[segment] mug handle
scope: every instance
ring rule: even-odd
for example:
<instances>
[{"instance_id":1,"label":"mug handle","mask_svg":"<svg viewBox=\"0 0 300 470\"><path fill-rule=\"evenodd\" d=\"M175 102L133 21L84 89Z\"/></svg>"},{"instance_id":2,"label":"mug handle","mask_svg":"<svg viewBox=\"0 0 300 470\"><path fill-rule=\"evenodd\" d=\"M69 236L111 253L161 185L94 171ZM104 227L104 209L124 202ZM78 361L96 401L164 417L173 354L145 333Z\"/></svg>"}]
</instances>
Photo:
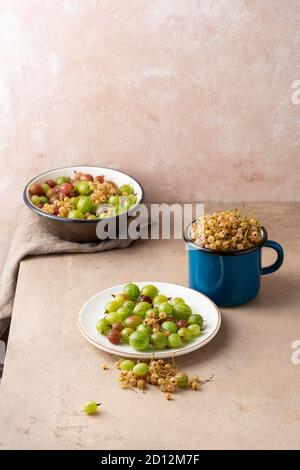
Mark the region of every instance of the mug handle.
<instances>
[{"instance_id":1,"label":"mug handle","mask_svg":"<svg viewBox=\"0 0 300 470\"><path fill-rule=\"evenodd\" d=\"M284 259L284 251L281 245L278 243L272 240L267 240L263 246L263 247L267 247L271 248L275 250L277 254L277 258L275 262L271 265L266 267L262 267L261 270L261 274L263 275L272 273L276 271L280 268L283 263Z\"/></svg>"}]
</instances>

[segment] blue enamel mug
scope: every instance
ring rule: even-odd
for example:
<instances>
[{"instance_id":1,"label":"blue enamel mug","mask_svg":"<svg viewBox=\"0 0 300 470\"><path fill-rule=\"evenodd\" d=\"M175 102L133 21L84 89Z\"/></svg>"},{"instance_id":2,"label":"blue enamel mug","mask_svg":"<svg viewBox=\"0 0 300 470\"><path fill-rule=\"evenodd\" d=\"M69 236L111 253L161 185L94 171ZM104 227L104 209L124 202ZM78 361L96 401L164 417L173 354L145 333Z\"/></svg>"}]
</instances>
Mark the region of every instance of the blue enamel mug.
<instances>
[{"instance_id":1,"label":"blue enamel mug","mask_svg":"<svg viewBox=\"0 0 300 470\"><path fill-rule=\"evenodd\" d=\"M184 239L188 246L189 268L189 286L194 289L208 296L219 306L235 306L243 304L256 297L259 292L261 283L261 275L270 274L278 270L282 265L284 258L284 251L280 244L274 241L268 239L267 231L262 226L262 239L255 247L240 251L220 252L210 250L195 243L191 240L190 235L191 223L186 229L184 233ZM266 267L262 267L261 262L261 252L263 247L273 248L277 254L277 260L271 265Z\"/></svg>"}]
</instances>

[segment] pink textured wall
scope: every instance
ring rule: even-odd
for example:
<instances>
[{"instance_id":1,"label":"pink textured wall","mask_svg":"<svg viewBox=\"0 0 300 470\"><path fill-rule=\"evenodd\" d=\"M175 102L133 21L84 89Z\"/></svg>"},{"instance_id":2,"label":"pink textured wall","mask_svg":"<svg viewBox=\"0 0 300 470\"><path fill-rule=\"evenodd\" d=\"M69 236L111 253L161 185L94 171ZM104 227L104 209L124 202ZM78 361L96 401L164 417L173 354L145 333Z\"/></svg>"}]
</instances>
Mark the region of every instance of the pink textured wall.
<instances>
[{"instance_id":1,"label":"pink textured wall","mask_svg":"<svg viewBox=\"0 0 300 470\"><path fill-rule=\"evenodd\" d=\"M21 195L21 189L27 179L44 170L66 164L97 163L124 170L139 179L144 185L148 200L299 200L300 105L291 103L292 82L300 78L300 0L0 0L0 185L1 197L7 209L1 216L8 223L11 219L9 212Z\"/></svg>"}]
</instances>

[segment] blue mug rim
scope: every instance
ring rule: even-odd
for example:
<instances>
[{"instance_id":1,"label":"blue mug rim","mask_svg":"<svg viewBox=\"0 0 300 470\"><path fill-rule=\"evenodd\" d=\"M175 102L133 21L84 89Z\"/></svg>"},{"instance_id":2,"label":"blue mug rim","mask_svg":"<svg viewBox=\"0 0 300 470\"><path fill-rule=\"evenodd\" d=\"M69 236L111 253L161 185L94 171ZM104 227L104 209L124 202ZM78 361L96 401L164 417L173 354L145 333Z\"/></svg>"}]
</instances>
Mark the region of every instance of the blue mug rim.
<instances>
[{"instance_id":1,"label":"blue mug rim","mask_svg":"<svg viewBox=\"0 0 300 470\"><path fill-rule=\"evenodd\" d=\"M191 240L189 233L190 233L190 229L193 223L196 222L196 219L190 223L185 229L183 233L183 237L185 242L193 246L193 248L203 252L211 255L224 256L233 256L244 255L255 251L260 249L264 245L268 238L268 234L266 229L262 226L261 228L263 236L259 243L253 247L243 250L231 250L222 252L209 249L210 248L203 247Z\"/></svg>"}]
</instances>

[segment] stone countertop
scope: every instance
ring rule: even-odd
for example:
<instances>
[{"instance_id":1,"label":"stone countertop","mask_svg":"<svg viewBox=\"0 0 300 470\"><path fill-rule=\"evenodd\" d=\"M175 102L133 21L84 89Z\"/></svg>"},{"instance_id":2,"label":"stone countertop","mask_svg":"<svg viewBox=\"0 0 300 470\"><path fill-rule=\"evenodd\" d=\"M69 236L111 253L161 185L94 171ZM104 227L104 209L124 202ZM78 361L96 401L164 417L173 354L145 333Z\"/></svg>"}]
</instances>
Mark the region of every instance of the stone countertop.
<instances>
[{"instance_id":1,"label":"stone countertop","mask_svg":"<svg viewBox=\"0 0 300 470\"><path fill-rule=\"evenodd\" d=\"M113 367L114 359L86 342L77 329L77 318L80 307L94 293L110 286L133 280L167 281L187 285L187 256L183 241L138 241L128 249L88 255L67 255L28 258L21 263L4 373L0 394L0 449L195 449L298 448L300 440L300 366L292 364L292 342L300 337L300 291L299 287L300 233L299 204L260 204L258 212L271 237L284 245L286 256L284 266L275 274L263 277L260 295L255 300L241 307L221 309L223 323L219 332L211 343L199 350L177 360L180 367L192 375L196 373L204 378L214 374L215 379L198 392L190 390L174 394L174 400L166 401L163 393L153 387L145 393L119 389L117 381L118 371ZM101 413L92 417L80 414L82 404L90 399L102 402ZM264 264L273 260L272 250L265 249ZM107 372L100 368L104 362L111 368Z\"/></svg>"}]
</instances>

